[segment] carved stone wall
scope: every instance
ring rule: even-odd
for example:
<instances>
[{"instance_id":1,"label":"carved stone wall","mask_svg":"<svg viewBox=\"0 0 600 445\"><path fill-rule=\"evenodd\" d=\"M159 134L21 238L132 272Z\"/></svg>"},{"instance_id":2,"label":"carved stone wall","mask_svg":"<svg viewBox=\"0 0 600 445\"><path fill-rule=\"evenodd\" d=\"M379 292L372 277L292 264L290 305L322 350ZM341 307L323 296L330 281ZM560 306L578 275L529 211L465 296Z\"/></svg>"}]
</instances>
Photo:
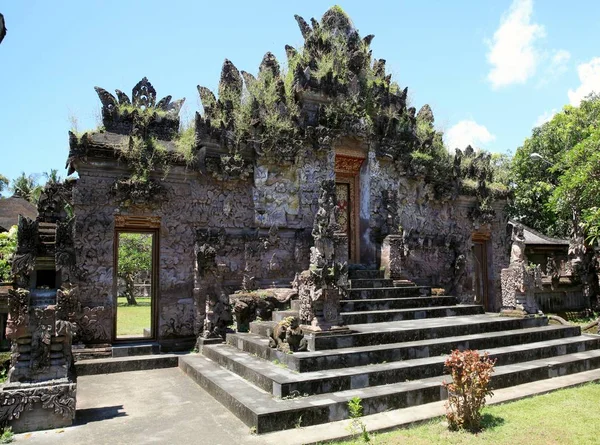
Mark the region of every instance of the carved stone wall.
<instances>
[{"instance_id":1,"label":"carved stone wall","mask_svg":"<svg viewBox=\"0 0 600 445\"><path fill-rule=\"evenodd\" d=\"M158 333L159 339L193 336L195 314L193 293L195 260L194 247L196 230L203 228L223 228L226 238L216 253L216 262L224 267L223 282L227 294L241 288L245 278L256 285L289 284L297 271L308 267L313 215L316 210L318 195L318 179L323 177L323 157L315 156L298 168L291 166L265 166L266 180L255 179L221 181L210 176L203 176L175 167L161 184L167 192L160 205L153 207L122 207L110 193L111 186L123 173L118 171L81 169L74 193L74 210L77 217L75 245L79 266L83 273L79 283L82 310L90 320L78 335L78 339L87 343L110 343L112 339L115 298L113 292L115 218L119 215L139 215L154 216L160 219L159 243Z\"/></svg>"},{"instance_id":2,"label":"carved stone wall","mask_svg":"<svg viewBox=\"0 0 600 445\"><path fill-rule=\"evenodd\" d=\"M370 208L371 216L369 229L371 241L378 246L379 257L374 262L386 268L386 273L393 278L407 278L423 284L445 288L446 292L459 296L463 302L474 302L474 259L472 251L472 234L483 228L491 234L487 244L488 254L488 282L489 308L499 309L501 304L500 270L508 264L508 253L506 247L506 219L503 209L503 200L495 206L495 217L491 223L482 223L472 217L472 209L476 207L476 198L461 196L443 201L436 199L432 186L416 177L409 177L403 174L394 163L376 158L374 153L370 153L369 159L370 179Z\"/></svg>"}]
</instances>

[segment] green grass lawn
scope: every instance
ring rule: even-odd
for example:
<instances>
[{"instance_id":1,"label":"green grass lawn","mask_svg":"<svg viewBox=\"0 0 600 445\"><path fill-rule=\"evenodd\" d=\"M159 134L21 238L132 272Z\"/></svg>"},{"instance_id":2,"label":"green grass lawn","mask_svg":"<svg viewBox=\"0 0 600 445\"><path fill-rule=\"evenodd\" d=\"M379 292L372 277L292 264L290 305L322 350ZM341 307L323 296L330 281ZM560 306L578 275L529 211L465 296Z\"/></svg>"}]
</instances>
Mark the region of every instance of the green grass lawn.
<instances>
[{"instance_id":1,"label":"green grass lawn","mask_svg":"<svg viewBox=\"0 0 600 445\"><path fill-rule=\"evenodd\" d=\"M117 337L130 336L143 337L143 328L151 328L151 300L149 297L145 298L136 298L137 306L128 306L127 301L125 297L118 297L117 308Z\"/></svg>"},{"instance_id":2,"label":"green grass lawn","mask_svg":"<svg viewBox=\"0 0 600 445\"><path fill-rule=\"evenodd\" d=\"M523 444L531 445L544 444L600 444L600 414L598 402L600 398L600 384L596 383L558 391L552 393L505 404L484 408L484 429L480 433L456 432L449 431L445 423L445 418L438 418L419 426L371 436L371 444L382 445L408 444L413 445L438 444L508 444L512 445ZM346 445L364 443L357 441L341 442Z\"/></svg>"}]
</instances>

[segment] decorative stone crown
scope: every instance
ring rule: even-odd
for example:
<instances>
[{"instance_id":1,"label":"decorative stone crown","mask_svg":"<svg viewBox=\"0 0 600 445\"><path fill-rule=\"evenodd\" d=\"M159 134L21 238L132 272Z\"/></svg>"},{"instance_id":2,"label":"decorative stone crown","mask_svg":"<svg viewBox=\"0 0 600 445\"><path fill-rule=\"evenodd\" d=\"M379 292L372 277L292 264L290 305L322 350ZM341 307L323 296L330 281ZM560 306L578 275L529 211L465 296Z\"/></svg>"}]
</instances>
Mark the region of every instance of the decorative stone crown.
<instances>
[{"instance_id":1,"label":"decorative stone crown","mask_svg":"<svg viewBox=\"0 0 600 445\"><path fill-rule=\"evenodd\" d=\"M149 80L145 77L132 88L131 100L123 91L115 90L117 98L103 88L94 87L102 103L102 116L104 128L108 131L120 134L132 134L138 126L143 126L145 131L149 134L164 140L171 140L177 134L179 126L179 112L186 98L171 102L172 96L167 96L156 102L156 91Z\"/></svg>"}]
</instances>

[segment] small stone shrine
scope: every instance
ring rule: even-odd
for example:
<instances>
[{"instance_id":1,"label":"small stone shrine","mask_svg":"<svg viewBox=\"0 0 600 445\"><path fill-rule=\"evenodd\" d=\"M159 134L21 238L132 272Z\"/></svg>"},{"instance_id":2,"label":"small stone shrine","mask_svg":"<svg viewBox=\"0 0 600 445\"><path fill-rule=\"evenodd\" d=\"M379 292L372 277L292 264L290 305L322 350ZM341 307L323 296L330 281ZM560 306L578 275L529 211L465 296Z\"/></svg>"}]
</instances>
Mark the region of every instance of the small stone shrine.
<instances>
[{"instance_id":1,"label":"small stone shrine","mask_svg":"<svg viewBox=\"0 0 600 445\"><path fill-rule=\"evenodd\" d=\"M73 318L78 316L76 282L80 279L75 262L75 251L73 241L73 219L68 218L64 210L70 201L73 182L65 184L49 183L43 191L38 204L38 216L35 221L21 216L18 225L18 246L13 262L13 272L16 288L9 290L9 315L6 332L7 336L12 342L12 360L7 380L0 393L0 420L5 426L9 421L13 431L18 432L61 427L71 425L75 415L76 399L76 387L71 347L76 325Z\"/></svg>"}]
</instances>

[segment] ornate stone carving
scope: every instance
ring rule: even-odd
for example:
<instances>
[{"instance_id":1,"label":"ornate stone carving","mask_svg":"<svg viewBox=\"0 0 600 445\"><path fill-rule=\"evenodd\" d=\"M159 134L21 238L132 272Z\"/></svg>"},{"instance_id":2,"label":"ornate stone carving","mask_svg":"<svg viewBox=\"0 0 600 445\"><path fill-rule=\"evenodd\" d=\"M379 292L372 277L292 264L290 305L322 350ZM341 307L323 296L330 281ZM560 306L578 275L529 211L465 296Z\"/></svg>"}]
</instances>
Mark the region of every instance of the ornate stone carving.
<instances>
[{"instance_id":1,"label":"ornate stone carving","mask_svg":"<svg viewBox=\"0 0 600 445\"><path fill-rule=\"evenodd\" d=\"M51 386L37 387L30 387L22 389L14 389L4 388L0 395L0 423L4 425L9 421L19 419L24 412L33 410L35 404L41 404L42 409L52 410L54 413L71 420L75 418L76 402L76 385L73 383L69 384L59 384Z\"/></svg>"},{"instance_id":2,"label":"ornate stone carving","mask_svg":"<svg viewBox=\"0 0 600 445\"><path fill-rule=\"evenodd\" d=\"M156 91L146 76L132 88L132 100L122 91L116 90L117 98L103 88L94 87L102 104L102 112L103 124L107 131L123 134L131 134L134 129L144 126L144 132L148 135L155 135L162 139L169 140L176 136L179 125L179 113L185 99L171 101L171 96L167 96L156 102Z\"/></svg>"},{"instance_id":3,"label":"ornate stone carving","mask_svg":"<svg viewBox=\"0 0 600 445\"><path fill-rule=\"evenodd\" d=\"M526 261L525 254L525 245L524 228L522 224L516 223L513 226L511 238L512 242L511 249L510 263L522 263Z\"/></svg>"},{"instance_id":4,"label":"ornate stone carving","mask_svg":"<svg viewBox=\"0 0 600 445\"><path fill-rule=\"evenodd\" d=\"M65 222L57 222L56 229L55 254L55 263L57 267L73 268L76 264L74 241L74 230L75 222L74 217Z\"/></svg>"},{"instance_id":5,"label":"ornate stone carving","mask_svg":"<svg viewBox=\"0 0 600 445\"><path fill-rule=\"evenodd\" d=\"M130 177L125 178L121 178L115 181L111 189L110 193L121 206L126 208L133 206L154 208L160 206L164 201L168 191L157 181L150 179L146 181L140 181L134 180Z\"/></svg>"},{"instance_id":6,"label":"ornate stone carving","mask_svg":"<svg viewBox=\"0 0 600 445\"><path fill-rule=\"evenodd\" d=\"M110 342L111 336L109 326L112 325L112 312L110 308L103 306L99 306L89 307L87 306L82 309L81 313L77 318L78 334L78 338L85 343L103 343Z\"/></svg>"},{"instance_id":7,"label":"ornate stone carving","mask_svg":"<svg viewBox=\"0 0 600 445\"><path fill-rule=\"evenodd\" d=\"M15 290L9 288L9 313L6 331L6 337L13 340L25 335L29 322L30 294L29 290L19 288Z\"/></svg>"},{"instance_id":8,"label":"ornate stone carving","mask_svg":"<svg viewBox=\"0 0 600 445\"><path fill-rule=\"evenodd\" d=\"M196 262L197 286L194 292L197 321L196 333L204 339L215 338L225 338L226 328L233 321L228 295L225 291L222 284L225 267L216 262L217 251L222 249L225 243L226 235L224 229L198 229L196 233Z\"/></svg>"},{"instance_id":9,"label":"ornate stone carving","mask_svg":"<svg viewBox=\"0 0 600 445\"><path fill-rule=\"evenodd\" d=\"M18 276L23 279L27 276L29 272L33 270L39 247L38 226L38 222L19 215L17 238L17 249L13 257L12 264L12 274Z\"/></svg>"},{"instance_id":10,"label":"ornate stone carving","mask_svg":"<svg viewBox=\"0 0 600 445\"><path fill-rule=\"evenodd\" d=\"M315 330L328 330L340 324L339 309L340 289L347 281L347 264L336 261L335 254L335 233L338 227L337 220L337 214L338 210L335 192L335 182L331 180L326 180L321 183L320 193L318 202L319 208L315 217L312 234L314 241L310 256L310 269L299 274L295 281L301 302L300 315L302 322Z\"/></svg>"},{"instance_id":11,"label":"ornate stone carving","mask_svg":"<svg viewBox=\"0 0 600 445\"><path fill-rule=\"evenodd\" d=\"M307 350L308 345L298 319L299 318L291 316L284 319L276 324L273 331L270 336L269 346L285 353L290 353L303 351Z\"/></svg>"}]
</instances>

